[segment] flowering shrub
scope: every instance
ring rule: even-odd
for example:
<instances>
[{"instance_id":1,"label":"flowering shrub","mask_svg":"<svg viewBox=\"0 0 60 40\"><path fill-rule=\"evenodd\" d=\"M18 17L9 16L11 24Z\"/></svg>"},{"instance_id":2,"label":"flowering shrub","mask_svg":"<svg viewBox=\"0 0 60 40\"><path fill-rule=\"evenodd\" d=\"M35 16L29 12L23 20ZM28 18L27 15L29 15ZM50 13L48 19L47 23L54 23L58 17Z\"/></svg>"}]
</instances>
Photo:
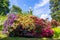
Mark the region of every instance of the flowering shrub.
<instances>
[{"instance_id":1,"label":"flowering shrub","mask_svg":"<svg viewBox=\"0 0 60 40\"><path fill-rule=\"evenodd\" d=\"M34 16L30 14L26 15L20 14L12 14L8 15L8 17L4 24L4 32L9 31L9 36L15 36L13 37L17 36L21 37L19 36L24 36L27 37L25 36L30 37L52 37L54 33L52 29L51 30L51 26L50 22L40 18Z\"/></svg>"},{"instance_id":2,"label":"flowering shrub","mask_svg":"<svg viewBox=\"0 0 60 40\"><path fill-rule=\"evenodd\" d=\"M23 36L21 35L26 36L30 36L28 35L33 36L33 32L31 31L35 30L34 20L31 18L29 17L33 15L27 15L17 14L17 18L18 19L14 20L13 26L14 30L11 32L10 32L9 36ZM17 33L16 34L16 32L17 32Z\"/></svg>"},{"instance_id":3,"label":"flowering shrub","mask_svg":"<svg viewBox=\"0 0 60 40\"><path fill-rule=\"evenodd\" d=\"M45 19L37 18L35 20L36 30L37 35L36 33L36 35L40 37L52 37L54 33L52 29L51 28L51 24L48 23L50 22L43 20Z\"/></svg>"},{"instance_id":4,"label":"flowering shrub","mask_svg":"<svg viewBox=\"0 0 60 40\"><path fill-rule=\"evenodd\" d=\"M7 33L9 29L10 28L11 28L13 23L16 18L16 14L10 14L6 17L8 17L6 21L4 23L4 28L3 33Z\"/></svg>"},{"instance_id":5,"label":"flowering shrub","mask_svg":"<svg viewBox=\"0 0 60 40\"><path fill-rule=\"evenodd\" d=\"M55 20L52 20L51 23L52 26L55 27L60 26L60 23Z\"/></svg>"},{"instance_id":6,"label":"flowering shrub","mask_svg":"<svg viewBox=\"0 0 60 40\"><path fill-rule=\"evenodd\" d=\"M33 15L17 15L18 17L16 21L18 21L18 23L21 23L22 24L22 27L23 29L28 29L29 30L35 29L34 20L32 18L29 17ZM29 28L29 29L28 28Z\"/></svg>"}]
</instances>

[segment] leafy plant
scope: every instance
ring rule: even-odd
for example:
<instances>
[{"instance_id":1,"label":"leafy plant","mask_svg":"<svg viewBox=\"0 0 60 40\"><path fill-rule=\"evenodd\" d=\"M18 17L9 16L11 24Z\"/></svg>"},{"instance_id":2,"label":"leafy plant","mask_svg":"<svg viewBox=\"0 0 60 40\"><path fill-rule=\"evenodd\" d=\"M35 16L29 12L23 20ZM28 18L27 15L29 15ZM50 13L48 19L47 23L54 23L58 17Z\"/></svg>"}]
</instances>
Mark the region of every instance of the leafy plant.
<instances>
[{"instance_id":1,"label":"leafy plant","mask_svg":"<svg viewBox=\"0 0 60 40\"><path fill-rule=\"evenodd\" d=\"M0 15L6 15L9 11L9 0L0 0Z\"/></svg>"},{"instance_id":2,"label":"leafy plant","mask_svg":"<svg viewBox=\"0 0 60 40\"><path fill-rule=\"evenodd\" d=\"M56 27L60 26L60 22L59 22L55 20L51 20L51 23L52 27Z\"/></svg>"},{"instance_id":3,"label":"leafy plant","mask_svg":"<svg viewBox=\"0 0 60 40\"><path fill-rule=\"evenodd\" d=\"M54 33L54 34L53 38L57 38L60 37L60 30L59 32L60 28L60 27L55 27L54 29L53 27Z\"/></svg>"},{"instance_id":4,"label":"leafy plant","mask_svg":"<svg viewBox=\"0 0 60 40\"><path fill-rule=\"evenodd\" d=\"M7 33L9 29L10 28L11 28L13 23L16 18L16 14L9 14L7 19L4 23L4 26L3 33Z\"/></svg>"},{"instance_id":5,"label":"leafy plant","mask_svg":"<svg viewBox=\"0 0 60 40\"><path fill-rule=\"evenodd\" d=\"M37 29L36 28L36 33L39 33L35 35L40 35L40 37L52 37L54 33L55 32L51 29L51 25L49 24L50 23L45 20L40 18L35 20L36 27Z\"/></svg>"},{"instance_id":6,"label":"leafy plant","mask_svg":"<svg viewBox=\"0 0 60 40\"><path fill-rule=\"evenodd\" d=\"M25 15L21 14L10 14L9 16L8 14L8 19L5 21L4 26L4 32L9 32L9 36L16 37L16 36L21 37L19 36L28 37L52 37L54 33L54 31L52 29L50 22L40 18L34 16L30 14Z\"/></svg>"},{"instance_id":7,"label":"leafy plant","mask_svg":"<svg viewBox=\"0 0 60 40\"><path fill-rule=\"evenodd\" d=\"M33 16L29 14L27 15L17 14L17 19L15 20L14 21L13 25L11 26L15 29L13 31L9 33L9 36L15 36L13 37L18 36L29 36L33 37L34 33L33 35L33 30L35 29L34 20L29 16Z\"/></svg>"}]
</instances>

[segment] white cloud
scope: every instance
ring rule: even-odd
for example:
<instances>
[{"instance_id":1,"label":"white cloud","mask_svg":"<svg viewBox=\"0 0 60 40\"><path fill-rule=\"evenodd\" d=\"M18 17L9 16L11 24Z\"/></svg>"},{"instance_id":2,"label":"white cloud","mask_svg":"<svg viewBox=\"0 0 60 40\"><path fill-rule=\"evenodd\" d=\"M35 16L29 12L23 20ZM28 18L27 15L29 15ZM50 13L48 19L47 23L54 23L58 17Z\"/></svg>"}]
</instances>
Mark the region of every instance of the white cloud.
<instances>
[{"instance_id":1,"label":"white cloud","mask_svg":"<svg viewBox=\"0 0 60 40\"><path fill-rule=\"evenodd\" d=\"M41 0L38 2L40 3L35 4L33 8L34 12L33 10L33 15L37 16L44 19L49 18L49 20L51 20L51 16L48 14L50 13L49 6L49 0L42 0L42 3ZM44 7L43 8L43 6L44 6Z\"/></svg>"},{"instance_id":2,"label":"white cloud","mask_svg":"<svg viewBox=\"0 0 60 40\"><path fill-rule=\"evenodd\" d=\"M33 15L40 17L41 14L43 14L44 9L37 9L33 11Z\"/></svg>"},{"instance_id":3,"label":"white cloud","mask_svg":"<svg viewBox=\"0 0 60 40\"><path fill-rule=\"evenodd\" d=\"M46 14L42 14L40 18L43 18L44 19L48 18L48 15Z\"/></svg>"},{"instance_id":4,"label":"white cloud","mask_svg":"<svg viewBox=\"0 0 60 40\"><path fill-rule=\"evenodd\" d=\"M36 4L35 3L34 9L40 8L41 7L47 4L48 2L49 4L49 0L42 0L42 2L40 2Z\"/></svg>"},{"instance_id":5,"label":"white cloud","mask_svg":"<svg viewBox=\"0 0 60 40\"><path fill-rule=\"evenodd\" d=\"M48 4L49 2L49 0L42 0L42 3L41 0L38 2L40 3L35 4L33 8L34 11L33 12L34 15L39 15L45 13L43 12L48 13L49 10L47 9L49 9L47 5L47 7L43 7L44 6ZM43 8L41 8L42 6Z\"/></svg>"},{"instance_id":6,"label":"white cloud","mask_svg":"<svg viewBox=\"0 0 60 40\"><path fill-rule=\"evenodd\" d=\"M49 8L45 7L41 8L33 10L33 14L39 17L43 14L49 14L50 12Z\"/></svg>"},{"instance_id":7,"label":"white cloud","mask_svg":"<svg viewBox=\"0 0 60 40\"><path fill-rule=\"evenodd\" d=\"M42 14L40 18L46 19L47 17L50 22L51 20L52 19L50 15L46 14Z\"/></svg>"}]
</instances>

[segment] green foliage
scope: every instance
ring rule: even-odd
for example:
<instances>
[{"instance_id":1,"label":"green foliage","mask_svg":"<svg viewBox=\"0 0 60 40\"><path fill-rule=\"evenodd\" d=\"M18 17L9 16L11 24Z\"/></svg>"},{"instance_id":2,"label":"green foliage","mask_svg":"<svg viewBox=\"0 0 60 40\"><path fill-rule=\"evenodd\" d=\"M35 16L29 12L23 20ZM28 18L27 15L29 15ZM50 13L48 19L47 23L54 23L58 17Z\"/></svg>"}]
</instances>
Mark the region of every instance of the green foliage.
<instances>
[{"instance_id":1,"label":"green foliage","mask_svg":"<svg viewBox=\"0 0 60 40\"><path fill-rule=\"evenodd\" d=\"M2 34L2 31L0 31L0 38L4 38L8 36L6 34Z\"/></svg>"},{"instance_id":2,"label":"green foliage","mask_svg":"<svg viewBox=\"0 0 60 40\"><path fill-rule=\"evenodd\" d=\"M9 11L9 7L8 9L9 5L9 0L0 0L0 15L6 15Z\"/></svg>"},{"instance_id":3,"label":"green foliage","mask_svg":"<svg viewBox=\"0 0 60 40\"><path fill-rule=\"evenodd\" d=\"M5 16L0 16L0 25L4 25L3 24L7 17Z\"/></svg>"},{"instance_id":4,"label":"green foliage","mask_svg":"<svg viewBox=\"0 0 60 40\"><path fill-rule=\"evenodd\" d=\"M60 10L56 12L51 15L53 19L54 19L60 22Z\"/></svg>"},{"instance_id":5,"label":"green foliage","mask_svg":"<svg viewBox=\"0 0 60 40\"><path fill-rule=\"evenodd\" d=\"M60 0L50 0L50 4L51 14L52 18L60 22Z\"/></svg>"},{"instance_id":6,"label":"green foliage","mask_svg":"<svg viewBox=\"0 0 60 40\"><path fill-rule=\"evenodd\" d=\"M13 5L10 11L10 12L14 13L12 12L20 13L21 14L22 13L22 9L21 9L17 6Z\"/></svg>"},{"instance_id":7,"label":"green foliage","mask_svg":"<svg viewBox=\"0 0 60 40\"><path fill-rule=\"evenodd\" d=\"M0 16L0 30L2 30L3 25L5 20L6 20L7 17L5 16Z\"/></svg>"},{"instance_id":8,"label":"green foliage","mask_svg":"<svg viewBox=\"0 0 60 40\"><path fill-rule=\"evenodd\" d=\"M53 38L57 38L60 37L60 33L59 29L60 31L60 26L58 27L53 28L54 32L54 34Z\"/></svg>"},{"instance_id":9,"label":"green foliage","mask_svg":"<svg viewBox=\"0 0 60 40\"><path fill-rule=\"evenodd\" d=\"M7 17L5 16L0 16L0 38L4 38L8 36L4 34L2 34L2 32L4 22L5 21Z\"/></svg>"}]
</instances>

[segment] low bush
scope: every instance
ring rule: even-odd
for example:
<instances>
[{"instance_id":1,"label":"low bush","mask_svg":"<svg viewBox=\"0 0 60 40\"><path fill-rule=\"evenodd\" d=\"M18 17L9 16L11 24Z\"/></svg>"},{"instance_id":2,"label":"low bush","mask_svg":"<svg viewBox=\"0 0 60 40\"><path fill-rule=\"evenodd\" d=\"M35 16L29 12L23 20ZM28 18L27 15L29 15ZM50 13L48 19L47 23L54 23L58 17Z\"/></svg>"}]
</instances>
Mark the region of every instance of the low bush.
<instances>
[{"instance_id":1,"label":"low bush","mask_svg":"<svg viewBox=\"0 0 60 40\"><path fill-rule=\"evenodd\" d=\"M47 37L51 38L53 36L54 32L52 29L51 24L49 23L50 22L43 19L36 17L30 14L26 15L20 14L9 14L7 19L4 24L4 28L3 32L8 33L8 36L13 37L22 37L20 36L27 37Z\"/></svg>"},{"instance_id":2,"label":"low bush","mask_svg":"<svg viewBox=\"0 0 60 40\"><path fill-rule=\"evenodd\" d=\"M53 38L59 38L60 37L60 33L59 29L60 31L60 26L58 27L53 28L54 32L54 34Z\"/></svg>"}]
</instances>

